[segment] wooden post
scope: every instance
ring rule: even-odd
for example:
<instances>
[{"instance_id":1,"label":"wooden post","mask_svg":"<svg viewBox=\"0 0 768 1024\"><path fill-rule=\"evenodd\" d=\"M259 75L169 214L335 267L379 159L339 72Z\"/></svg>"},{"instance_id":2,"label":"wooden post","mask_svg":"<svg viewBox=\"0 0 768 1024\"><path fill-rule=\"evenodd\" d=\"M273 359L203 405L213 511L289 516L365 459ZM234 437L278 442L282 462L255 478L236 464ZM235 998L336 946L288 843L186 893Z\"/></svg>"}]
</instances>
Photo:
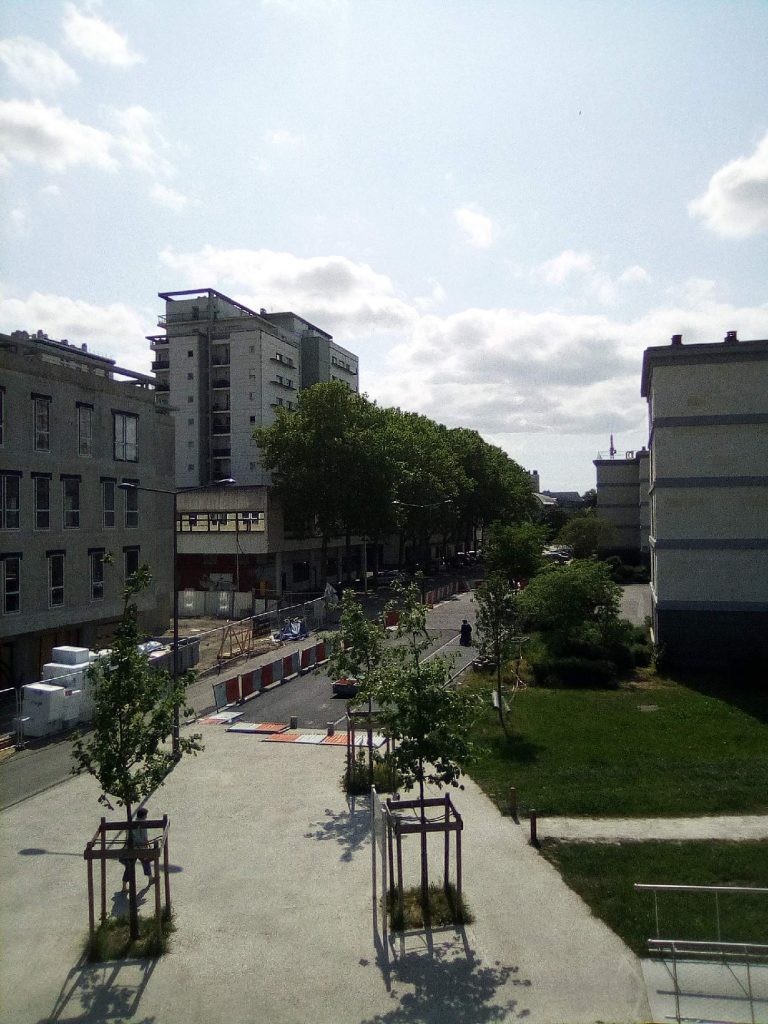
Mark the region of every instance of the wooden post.
<instances>
[{"instance_id":1,"label":"wooden post","mask_svg":"<svg viewBox=\"0 0 768 1024\"><path fill-rule=\"evenodd\" d=\"M397 862L398 884L398 901L401 914L404 914L403 874L402 851L402 836L398 827L396 831L397 849Z\"/></svg>"},{"instance_id":2,"label":"wooden post","mask_svg":"<svg viewBox=\"0 0 768 1024\"><path fill-rule=\"evenodd\" d=\"M153 861L153 866L155 898L155 909L156 927L158 939L160 939L162 935L161 901L159 872L160 864L159 858L158 839L153 840L153 850L154 854Z\"/></svg>"},{"instance_id":3,"label":"wooden post","mask_svg":"<svg viewBox=\"0 0 768 1024\"><path fill-rule=\"evenodd\" d=\"M444 888L447 893L449 887L450 853L450 832L448 826L450 822L450 798L447 793L444 798L445 802L444 822L445 826L444 837Z\"/></svg>"},{"instance_id":4,"label":"wooden post","mask_svg":"<svg viewBox=\"0 0 768 1024\"><path fill-rule=\"evenodd\" d=\"M89 911L89 933L92 939L95 929L95 917L94 908L92 852L93 846L92 842L89 842L86 847L85 856L87 863L88 913Z\"/></svg>"},{"instance_id":5,"label":"wooden post","mask_svg":"<svg viewBox=\"0 0 768 1024\"><path fill-rule=\"evenodd\" d=\"M537 814L536 810L532 808L530 811L530 845L538 848L537 823Z\"/></svg>"},{"instance_id":6,"label":"wooden post","mask_svg":"<svg viewBox=\"0 0 768 1024\"><path fill-rule=\"evenodd\" d=\"M170 880L169 879L169 846L168 842L169 820L166 814L163 816L164 840L164 875L165 897L165 913L169 918L171 914Z\"/></svg>"},{"instance_id":7,"label":"wooden post","mask_svg":"<svg viewBox=\"0 0 768 1024\"><path fill-rule=\"evenodd\" d=\"M509 794L510 814L517 822L518 816L518 800L517 789L514 787L510 787Z\"/></svg>"},{"instance_id":8,"label":"wooden post","mask_svg":"<svg viewBox=\"0 0 768 1024\"><path fill-rule=\"evenodd\" d=\"M394 882L394 855L392 835L392 821L388 808L387 811L387 827L388 867L389 872L388 889L390 896L393 895L395 887Z\"/></svg>"},{"instance_id":9,"label":"wooden post","mask_svg":"<svg viewBox=\"0 0 768 1024\"><path fill-rule=\"evenodd\" d=\"M460 827L456 831L456 859L457 863L456 867L457 879L457 895L459 901L461 899L462 891L462 870L461 847L461 839L462 831Z\"/></svg>"},{"instance_id":10,"label":"wooden post","mask_svg":"<svg viewBox=\"0 0 768 1024\"><path fill-rule=\"evenodd\" d=\"M106 819L102 816L100 828L101 848L100 876L101 886L101 898L100 919L103 924L106 920L107 915L106 908L106 859L105 855L106 849Z\"/></svg>"}]
</instances>

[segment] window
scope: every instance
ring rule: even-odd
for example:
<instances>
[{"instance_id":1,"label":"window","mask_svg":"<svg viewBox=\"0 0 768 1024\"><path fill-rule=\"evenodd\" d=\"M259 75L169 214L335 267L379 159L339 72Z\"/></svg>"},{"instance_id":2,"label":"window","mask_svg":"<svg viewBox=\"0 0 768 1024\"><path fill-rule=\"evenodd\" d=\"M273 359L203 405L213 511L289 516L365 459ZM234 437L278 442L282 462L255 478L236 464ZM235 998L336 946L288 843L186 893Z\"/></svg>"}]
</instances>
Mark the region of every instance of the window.
<instances>
[{"instance_id":1,"label":"window","mask_svg":"<svg viewBox=\"0 0 768 1024\"><path fill-rule=\"evenodd\" d=\"M124 490L125 498L125 528L137 528L139 524L139 508L138 489L133 488Z\"/></svg>"},{"instance_id":2,"label":"window","mask_svg":"<svg viewBox=\"0 0 768 1024\"><path fill-rule=\"evenodd\" d=\"M20 525L20 473L15 472L11 473L0 473L0 529L18 529Z\"/></svg>"},{"instance_id":3,"label":"window","mask_svg":"<svg viewBox=\"0 0 768 1024\"><path fill-rule=\"evenodd\" d=\"M116 508L115 503L116 485L116 481L112 480L102 480L102 522L104 528L110 529L115 527L116 519Z\"/></svg>"},{"instance_id":4,"label":"window","mask_svg":"<svg viewBox=\"0 0 768 1024\"><path fill-rule=\"evenodd\" d=\"M210 513L210 524L211 528L215 528L226 527L228 524L228 517L227 513Z\"/></svg>"},{"instance_id":5,"label":"window","mask_svg":"<svg viewBox=\"0 0 768 1024\"><path fill-rule=\"evenodd\" d=\"M187 396L187 403L189 404L193 403L194 399L194 397L190 395L191 396Z\"/></svg>"},{"instance_id":6,"label":"window","mask_svg":"<svg viewBox=\"0 0 768 1024\"><path fill-rule=\"evenodd\" d=\"M104 599L104 567L105 563L104 558L105 554L104 549L89 550L91 600L95 601Z\"/></svg>"},{"instance_id":7,"label":"window","mask_svg":"<svg viewBox=\"0 0 768 1024\"><path fill-rule=\"evenodd\" d=\"M138 462L138 416L131 414L113 411L114 460L119 461Z\"/></svg>"},{"instance_id":8,"label":"window","mask_svg":"<svg viewBox=\"0 0 768 1024\"><path fill-rule=\"evenodd\" d=\"M93 410L92 406L82 404L78 403L77 407L78 423L78 455L89 457L93 455L92 442L92 422Z\"/></svg>"},{"instance_id":9,"label":"window","mask_svg":"<svg viewBox=\"0 0 768 1024\"><path fill-rule=\"evenodd\" d=\"M34 527L38 530L46 530L50 528L50 476L46 475L38 475L33 477L34 505Z\"/></svg>"},{"instance_id":10,"label":"window","mask_svg":"<svg viewBox=\"0 0 768 1024\"><path fill-rule=\"evenodd\" d=\"M5 389L0 386L0 446L2 446L4 442L5 405Z\"/></svg>"},{"instance_id":11,"label":"window","mask_svg":"<svg viewBox=\"0 0 768 1024\"><path fill-rule=\"evenodd\" d=\"M4 614L15 614L21 611L20 595L20 576L21 556L17 554L9 554L2 557L0 561L0 569L2 589L2 610Z\"/></svg>"},{"instance_id":12,"label":"window","mask_svg":"<svg viewBox=\"0 0 768 1024\"><path fill-rule=\"evenodd\" d=\"M194 417L189 417L188 420L188 425L194 425L195 422Z\"/></svg>"},{"instance_id":13,"label":"window","mask_svg":"<svg viewBox=\"0 0 768 1024\"><path fill-rule=\"evenodd\" d=\"M194 350L188 350L187 354L188 356L188 358L192 358L194 354L193 351Z\"/></svg>"},{"instance_id":14,"label":"window","mask_svg":"<svg viewBox=\"0 0 768 1024\"><path fill-rule=\"evenodd\" d=\"M132 575L138 571L139 567L139 557L140 547L132 547L123 548L124 556L124 572L126 580Z\"/></svg>"},{"instance_id":15,"label":"window","mask_svg":"<svg viewBox=\"0 0 768 1024\"><path fill-rule=\"evenodd\" d=\"M50 451L50 408L51 400L50 396L33 395L33 409L34 451Z\"/></svg>"},{"instance_id":16,"label":"window","mask_svg":"<svg viewBox=\"0 0 768 1024\"><path fill-rule=\"evenodd\" d=\"M49 602L49 607L57 607L64 605L64 553L60 552L49 552L48 558Z\"/></svg>"},{"instance_id":17,"label":"window","mask_svg":"<svg viewBox=\"0 0 768 1024\"><path fill-rule=\"evenodd\" d=\"M192 380L194 379L194 373L192 372L188 372L187 375L187 379L191 381Z\"/></svg>"},{"instance_id":18,"label":"window","mask_svg":"<svg viewBox=\"0 0 768 1024\"><path fill-rule=\"evenodd\" d=\"M239 513L239 529L245 532L260 531L264 531L264 513L257 511L247 511Z\"/></svg>"},{"instance_id":19,"label":"window","mask_svg":"<svg viewBox=\"0 0 768 1024\"><path fill-rule=\"evenodd\" d=\"M64 528L80 528L80 477L62 477L63 503L63 524Z\"/></svg>"}]
</instances>

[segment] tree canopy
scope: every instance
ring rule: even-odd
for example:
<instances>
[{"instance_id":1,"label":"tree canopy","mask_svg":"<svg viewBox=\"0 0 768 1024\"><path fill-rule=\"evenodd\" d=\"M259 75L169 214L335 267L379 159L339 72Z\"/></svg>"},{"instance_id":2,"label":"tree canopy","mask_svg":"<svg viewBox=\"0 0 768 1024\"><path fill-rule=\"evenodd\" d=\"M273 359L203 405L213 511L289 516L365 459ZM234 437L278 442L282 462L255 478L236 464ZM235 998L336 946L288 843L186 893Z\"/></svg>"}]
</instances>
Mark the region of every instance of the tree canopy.
<instances>
[{"instance_id":1,"label":"tree canopy","mask_svg":"<svg viewBox=\"0 0 768 1024\"><path fill-rule=\"evenodd\" d=\"M598 553L598 549L608 547L617 540L617 528L609 521L597 515L595 511L591 509L582 514L573 516L559 531L556 538L557 542L569 545L573 548L574 557L578 559L587 558Z\"/></svg>"}]
</instances>

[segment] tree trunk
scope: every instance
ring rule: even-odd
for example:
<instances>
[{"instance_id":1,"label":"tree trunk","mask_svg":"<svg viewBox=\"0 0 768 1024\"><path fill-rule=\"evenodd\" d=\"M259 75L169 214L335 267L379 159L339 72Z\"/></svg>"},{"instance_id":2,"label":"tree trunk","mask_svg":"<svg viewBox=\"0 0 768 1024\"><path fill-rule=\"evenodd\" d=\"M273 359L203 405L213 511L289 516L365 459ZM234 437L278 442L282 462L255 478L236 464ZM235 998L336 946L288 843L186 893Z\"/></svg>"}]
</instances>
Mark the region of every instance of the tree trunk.
<instances>
[{"instance_id":1,"label":"tree trunk","mask_svg":"<svg viewBox=\"0 0 768 1024\"><path fill-rule=\"evenodd\" d=\"M138 908L136 882L136 861L132 857L128 864L129 878L129 925L130 939L136 941L139 937ZM130 847L134 847L134 837L132 827L132 815L131 804L126 805L127 817L127 842Z\"/></svg>"},{"instance_id":2,"label":"tree trunk","mask_svg":"<svg viewBox=\"0 0 768 1024\"><path fill-rule=\"evenodd\" d=\"M421 895L422 905L425 910L428 906L429 876L428 875L428 855L427 832L423 826L420 833L421 886ZM420 803L420 818L422 826L426 825L426 815L424 803L425 795L424 796L423 765L419 781Z\"/></svg>"},{"instance_id":3,"label":"tree trunk","mask_svg":"<svg viewBox=\"0 0 768 1024\"><path fill-rule=\"evenodd\" d=\"M496 662L497 668L497 690L498 712L500 724L506 738L510 737L509 736L507 724L505 720L504 711L502 691L502 676L501 653L497 652Z\"/></svg>"},{"instance_id":4,"label":"tree trunk","mask_svg":"<svg viewBox=\"0 0 768 1024\"><path fill-rule=\"evenodd\" d=\"M328 581L327 567L328 557L328 536L324 533L321 538L321 581L323 592Z\"/></svg>"}]
</instances>

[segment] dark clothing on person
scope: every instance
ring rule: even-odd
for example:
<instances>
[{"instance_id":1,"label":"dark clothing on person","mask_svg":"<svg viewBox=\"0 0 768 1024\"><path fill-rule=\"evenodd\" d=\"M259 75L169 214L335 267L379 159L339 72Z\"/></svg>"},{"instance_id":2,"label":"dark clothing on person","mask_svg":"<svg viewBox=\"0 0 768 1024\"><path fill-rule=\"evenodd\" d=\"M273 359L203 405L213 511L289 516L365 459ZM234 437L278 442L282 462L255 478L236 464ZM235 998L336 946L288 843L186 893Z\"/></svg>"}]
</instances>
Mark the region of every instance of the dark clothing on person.
<instances>
[{"instance_id":1,"label":"dark clothing on person","mask_svg":"<svg viewBox=\"0 0 768 1024\"><path fill-rule=\"evenodd\" d=\"M466 647L471 646L472 634L472 626L464 619L460 629L460 645Z\"/></svg>"},{"instance_id":2,"label":"dark clothing on person","mask_svg":"<svg viewBox=\"0 0 768 1024\"><path fill-rule=\"evenodd\" d=\"M138 813L133 827L126 830L125 848L129 849L148 846L149 842L147 830L143 823L147 815L143 807ZM130 878L130 860L121 858L120 863L124 866L123 880L123 889L128 885ZM151 861L147 860L140 860L145 877L152 879Z\"/></svg>"}]
</instances>

